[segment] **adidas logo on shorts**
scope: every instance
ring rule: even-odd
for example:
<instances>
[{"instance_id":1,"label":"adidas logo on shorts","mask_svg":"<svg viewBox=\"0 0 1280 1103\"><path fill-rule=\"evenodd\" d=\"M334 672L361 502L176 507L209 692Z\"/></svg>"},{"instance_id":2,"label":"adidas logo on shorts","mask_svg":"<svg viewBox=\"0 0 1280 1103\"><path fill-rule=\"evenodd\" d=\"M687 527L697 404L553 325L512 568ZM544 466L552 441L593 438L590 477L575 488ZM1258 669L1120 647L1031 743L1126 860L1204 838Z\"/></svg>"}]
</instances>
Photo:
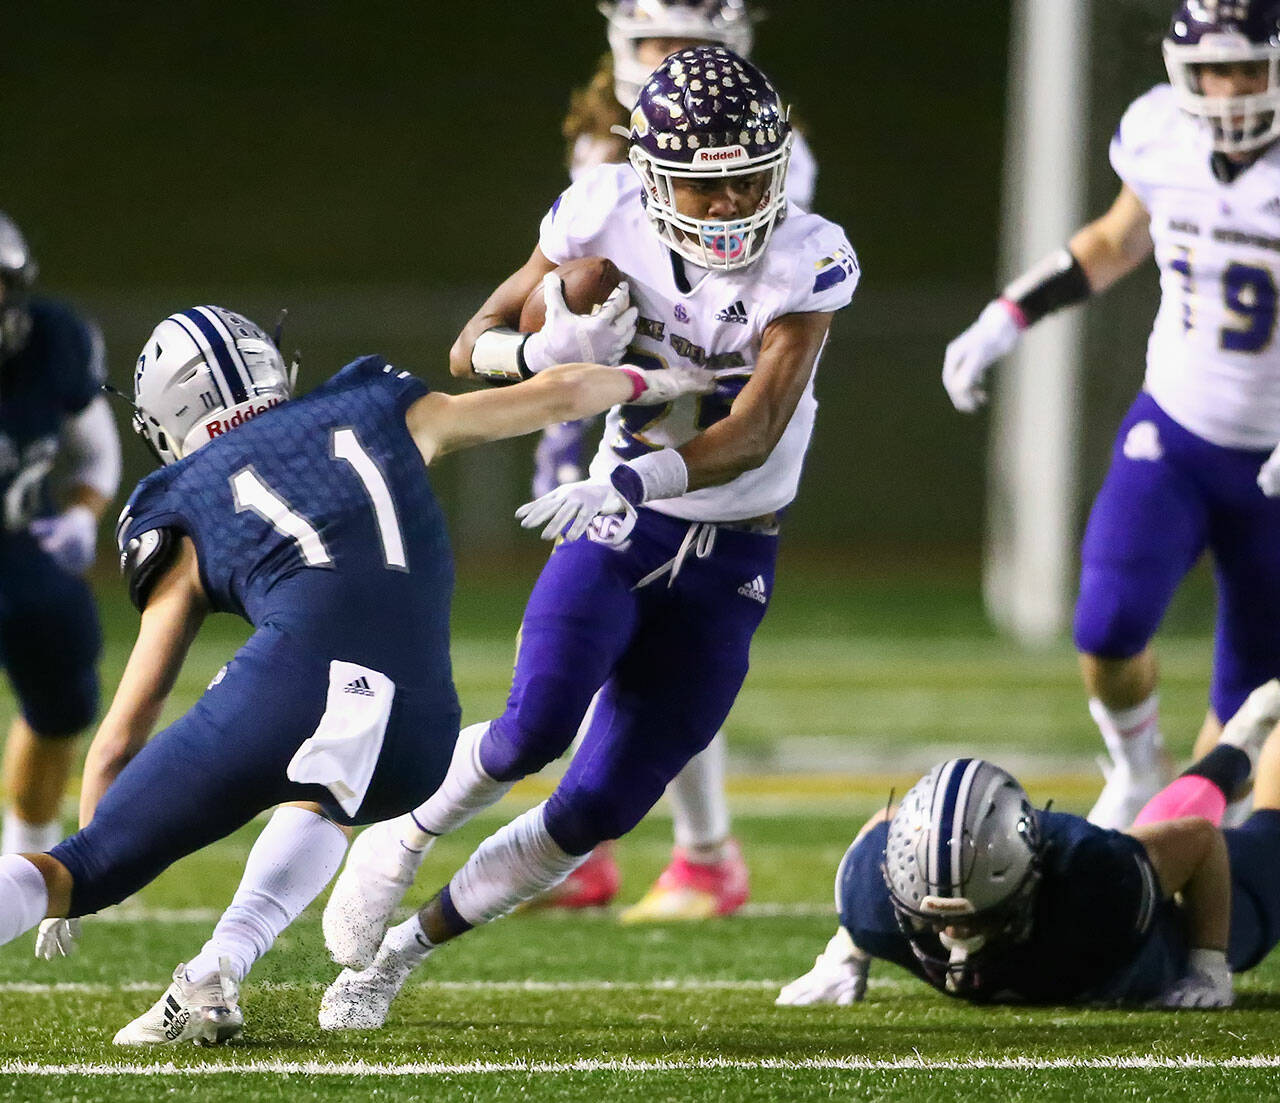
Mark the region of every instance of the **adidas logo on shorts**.
<instances>
[{"instance_id":1,"label":"adidas logo on shorts","mask_svg":"<svg viewBox=\"0 0 1280 1103\"><path fill-rule=\"evenodd\" d=\"M344 688L344 693L366 696L374 696L375 692L369 685L367 678L365 676L361 676L348 683Z\"/></svg>"},{"instance_id":2,"label":"adidas logo on shorts","mask_svg":"<svg viewBox=\"0 0 1280 1103\"><path fill-rule=\"evenodd\" d=\"M767 594L762 575L757 575L755 578L739 587L737 593L761 604L767 604Z\"/></svg>"},{"instance_id":3,"label":"adidas logo on shorts","mask_svg":"<svg viewBox=\"0 0 1280 1103\"><path fill-rule=\"evenodd\" d=\"M717 312L714 316L716 321L737 323L745 325L748 321L746 309L742 301L738 300L729 307Z\"/></svg>"}]
</instances>

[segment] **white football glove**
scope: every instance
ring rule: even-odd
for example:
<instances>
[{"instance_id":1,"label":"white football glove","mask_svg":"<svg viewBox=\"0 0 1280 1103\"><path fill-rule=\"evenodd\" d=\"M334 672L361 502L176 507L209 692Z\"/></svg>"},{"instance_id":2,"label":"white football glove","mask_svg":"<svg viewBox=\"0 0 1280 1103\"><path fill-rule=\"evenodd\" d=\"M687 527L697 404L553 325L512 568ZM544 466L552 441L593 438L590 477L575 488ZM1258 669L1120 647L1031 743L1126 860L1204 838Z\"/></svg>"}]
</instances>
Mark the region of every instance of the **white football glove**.
<instances>
[{"instance_id":1,"label":"white football glove","mask_svg":"<svg viewBox=\"0 0 1280 1103\"><path fill-rule=\"evenodd\" d=\"M546 523L540 537L545 540L554 540L562 534L566 540L575 540L584 534L597 515L624 514L616 530L610 533L606 542L616 544L624 541L635 524L636 512L617 492L607 478L602 480L593 479L565 484L536 499L521 506L515 513L523 528L532 529Z\"/></svg>"},{"instance_id":2,"label":"white football glove","mask_svg":"<svg viewBox=\"0 0 1280 1103\"><path fill-rule=\"evenodd\" d=\"M1191 949L1187 974L1162 993L1157 1002L1162 1007L1172 1009L1200 1009L1223 1008L1231 1006L1234 1000L1232 975L1223 950Z\"/></svg>"},{"instance_id":3,"label":"white football glove","mask_svg":"<svg viewBox=\"0 0 1280 1103\"><path fill-rule=\"evenodd\" d=\"M646 387L644 393L626 403L632 405L656 405L663 404L685 394L707 394L715 389L717 382L714 372L696 367L671 367L667 368L641 371Z\"/></svg>"},{"instance_id":4,"label":"white football glove","mask_svg":"<svg viewBox=\"0 0 1280 1103\"><path fill-rule=\"evenodd\" d=\"M1280 444L1275 449L1263 464L1258 473L1256 481L1263 494L1269 498L1280 497Z\"/></svg>"},{"instance_id":5,"label":"white football glove","mask_svg":"<svg viewBox=\"0 0 1280 1103\"><path fill-rule=\"evenodd\" d=\"M1021 332L1009 311L1000 301L994 300L986 306L973 324L947 345L942 373L943 383L956 409L967 414L973 412L986 402L985 378L990 366L1013 350Z\"/></svg>"},{"instance_id":6,"label":"white football glove","mask_svg":"<svg viewBox=\"0 0 1280 1103\"><path fill-rule=\"evenodd\" d=\"M38 927L35 945L35 955L38 959L49 960L69 956L74 952L81 933L81 919L49 918L42 921Z\"/></svg>"},{"instance_id":7,"label":"white football glove","mask_svg":"<svg viewBox=\"0 0 1280 1103\"><path fill-rule=\"evenodd\" d=\"M621 282L601 305L588 315L574 314L565 304L561 279L553 273L547 273L542 282L546 312L543 327L524 342L523 353L526 368L535 373L559 363L582 362L610 365L617 364L625 353L635 333L639 310L630 304L629 287L626 281Z\"/></svg>"},{"instance_id":8,"label":"white football glove","mask_svg":"<svg viewBox=\"0 0 1280 1103\"><path fill-rule=\"evenodd\" d=\"M808 1006L822 1004L848 1006L864 999L871 958L869 954L857 947L844 927L840 927L821 954L816 958L814 966L810 971L783 987L775 1001L776 1006Z\"/></svg>"},{"instance_id":9,"label":"white football glove","mask_svg":"<svg viewBox=\"0 0 1280 1103\"><path fill-rule=\"evenodd\" d=\"M75 574L81 574L92 565L95 555L97 532L97 521L92 511L85 505L74 505L61 514L31 521L30 531L43 551L54 559L63 569Z\"/></svg>"}]
</instances>

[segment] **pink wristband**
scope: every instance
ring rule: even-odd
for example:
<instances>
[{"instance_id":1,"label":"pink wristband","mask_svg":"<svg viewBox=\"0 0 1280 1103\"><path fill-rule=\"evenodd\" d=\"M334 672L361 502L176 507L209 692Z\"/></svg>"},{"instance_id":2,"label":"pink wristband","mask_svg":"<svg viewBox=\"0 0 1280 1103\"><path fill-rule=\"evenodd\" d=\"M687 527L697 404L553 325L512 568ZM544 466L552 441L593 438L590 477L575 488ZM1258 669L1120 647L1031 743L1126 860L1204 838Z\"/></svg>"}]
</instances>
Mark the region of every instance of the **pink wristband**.
<instances>
[{"instance_id":1,"label":"pink wristband","mask_svg":"<svg viewBox=\"0 0 1280 1103\"><path fill-rule=\"evenodd\" d=\"M1007 298L1001 297L996 300L1005 309L1020 331L1025 330L1028 326L1028 320L1026 315L1018 304Z\"/></svg>"},{"instance_id":2,"label":"pink wristband","mask_svg":"<svg viewBox=\"0 0 1280 1103\"><path fill-rule=\"evenodd\" d=\"M648 388L642 371L636 369L625 367L618 369L632 378L633 386L633 391L628 401L633 402L643 394Z\"/></svg>"}]
</instances>

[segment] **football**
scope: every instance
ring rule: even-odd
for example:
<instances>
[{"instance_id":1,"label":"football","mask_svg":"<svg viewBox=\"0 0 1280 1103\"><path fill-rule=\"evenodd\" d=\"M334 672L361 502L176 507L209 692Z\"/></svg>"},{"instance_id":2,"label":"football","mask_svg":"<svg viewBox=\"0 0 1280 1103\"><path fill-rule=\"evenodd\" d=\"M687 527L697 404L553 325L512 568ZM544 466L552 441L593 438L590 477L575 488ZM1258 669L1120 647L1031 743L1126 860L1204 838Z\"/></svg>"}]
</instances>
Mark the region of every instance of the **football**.
<instances>
[{"instance_id":1,"label":"football","mask_svg":"<svg viewBox=\"0 0 1280 1103\"><path fill-rule=\"evenodd\" d=\"M566 304L571 312L578 314L589 314L606 300L623 278L615 264L607 258L599 256L576 258L554 270L561 280ZM545 320L546 309L541 280L523 304L519 324L519 331L529 333L540 330Z\"/></svg>"}]
</instances>

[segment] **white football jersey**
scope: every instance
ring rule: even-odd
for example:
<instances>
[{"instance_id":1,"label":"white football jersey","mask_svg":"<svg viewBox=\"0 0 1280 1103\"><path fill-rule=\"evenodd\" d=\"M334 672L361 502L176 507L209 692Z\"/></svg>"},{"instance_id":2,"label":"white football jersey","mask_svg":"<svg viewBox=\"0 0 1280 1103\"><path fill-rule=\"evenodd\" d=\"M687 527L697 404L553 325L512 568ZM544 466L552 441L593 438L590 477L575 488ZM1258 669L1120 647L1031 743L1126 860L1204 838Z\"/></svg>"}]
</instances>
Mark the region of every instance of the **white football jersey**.
<instances>
[{"instance_id":1,"label":"white football jersey","mask_svg":"<svg viewBox=\"0 0 1280 1103\"><path fill-rule=\"evenodd\" d=\"M1160 84L1130 105L1111 144L1110 157L1117 174L1135 192L1151 215L1150 229L1161 279L1161 302L1148 344L1145 388L1171 417L1202 438L1223 447L1271 449L1280 439L1280 344L1276 341L1280 290L1280 145L1273 146L1229 184L1215 179L1209 162L1212 151L1209 131L1177 109L1171 86Z\"/></svg>"},{"instance_id":2,"label":"white football jersey","mask_svg":"<svg viewBox=\"0 0 1280 1103\"><path fill-rule=\"evenodd\" d=\"M795 134L788 170L786 186L788 199L807 210L812 209L817 173L816 160L810 147L798 130ZM582 134L575 140L570 171L570 179L576 182L589 171L608 161L618 150L618 138L600 138Z\"/></svg>"},{"instance_id":3,"label":"white football jersey","mask_svg":"<svg viewBox=\"0 0 1280 1103\"><path fill-rule=\"evenodd\" d=\"M602 165L571 186L558 199L541 223L539 248L556 265L584 256L606 256L624 273L640 315L636 335L624 361L646 368L691 364L716 370L722 388L712 395L683 397L663 406L616 406L607 416L602 444L591 466L592 477L605 477L617 464L660 447L679 447L728 414L732 398L753 373L764 331L773 320L789 313L836 311L849 303L861 271L841 227L791 204L760 260L741 270L712 273L680 260L662 244L643 210L640 180L629 165ZM794 498L817 407L811 377L795 412L766 463L726 483L651 504L657 511L688 520L729 521L751 518L780 509Z\"/></svg>"}]
</instances>

